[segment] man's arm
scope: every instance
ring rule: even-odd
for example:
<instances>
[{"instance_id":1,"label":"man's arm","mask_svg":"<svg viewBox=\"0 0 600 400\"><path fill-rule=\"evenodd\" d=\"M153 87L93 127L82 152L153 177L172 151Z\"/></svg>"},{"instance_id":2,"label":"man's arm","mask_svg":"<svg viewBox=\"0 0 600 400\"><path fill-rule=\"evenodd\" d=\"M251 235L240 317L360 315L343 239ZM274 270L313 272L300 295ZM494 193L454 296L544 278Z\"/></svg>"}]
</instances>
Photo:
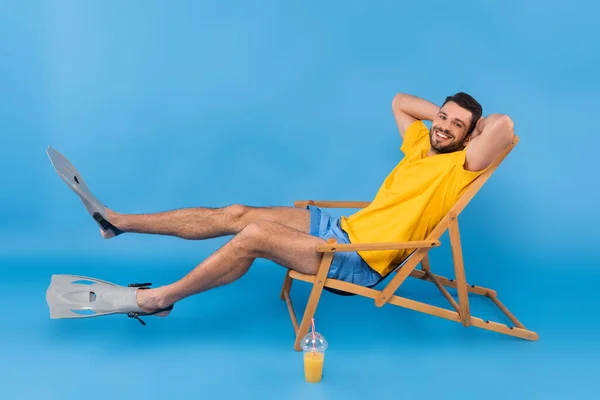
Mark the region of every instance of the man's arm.
<instances>
[{"instance_id":1,"label":"man's arm","mask_svg":"<svg viewBox=\"0 0 600 400\"><path fill-rule=\"evenodd\" d=\"M465 169L472 171L479 171L488 167L514 139L514 123L508 115L493 114L479 120L470 140L467 147L466 156Z\"/></svg>"},{"instance_id":2,"label":"man's arm","mask_svg":"<svg viewBox=\"0 0 600 400\"><path fill-rule=\"evenodd\" d=\"M404 138L404 134L409 125L418 120L425 120L432 121L439 111L439 107L430 102L412 95L400 93L394 97L392 104L392 109L401 137Z\"/></svg>"}]
</instances>

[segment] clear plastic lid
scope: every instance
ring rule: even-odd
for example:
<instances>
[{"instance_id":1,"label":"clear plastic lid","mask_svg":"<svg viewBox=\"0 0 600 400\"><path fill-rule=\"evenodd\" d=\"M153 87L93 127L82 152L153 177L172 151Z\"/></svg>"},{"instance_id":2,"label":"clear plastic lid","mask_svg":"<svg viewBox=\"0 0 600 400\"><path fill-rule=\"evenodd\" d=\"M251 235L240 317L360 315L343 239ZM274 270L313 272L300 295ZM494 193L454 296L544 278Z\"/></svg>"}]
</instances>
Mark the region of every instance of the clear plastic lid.
<instances>
[{"instance_id":1,"label":"clear plastic lid","mask_svg":"<svg viewBox=\"0 0 600 400\"><path fill-rule=\"evenodd\" d=\"M308 334L304 336L300 344L303 350L308 351L312 351L314 350L318 351L323 352L328 348L328 343L324 336L317 332L314 333L314 340L313 337L313 333L309 332Z\"/></svg>"}]
</instances>

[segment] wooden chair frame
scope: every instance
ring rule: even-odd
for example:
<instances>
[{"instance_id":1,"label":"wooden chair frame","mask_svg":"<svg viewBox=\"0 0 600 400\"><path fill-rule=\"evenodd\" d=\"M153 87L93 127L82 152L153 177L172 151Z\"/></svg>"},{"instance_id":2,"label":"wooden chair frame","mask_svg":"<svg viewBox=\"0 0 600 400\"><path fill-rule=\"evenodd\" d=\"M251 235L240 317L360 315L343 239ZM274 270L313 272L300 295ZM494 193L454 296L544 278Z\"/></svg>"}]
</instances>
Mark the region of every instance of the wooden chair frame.
<instances>
[{"instance_id":1,"label":"wooden chair frame","mask_svg":"<svg viewBox=\"0 0 600 400\"><path fill-rule=\"evenodd\" d=\"M315 250L323 254L319 269L315 275L304 274L293 270L287 270L280 296L287 304L295 335L294 349L300 351L300 340L307 334L323 290L338 291L362 296L374 299L378 308L388 303L461 323L465 327L473 326L532 341L538 340L538 334L527 329L498 299L497 294L494 290L474 285L468 285L466 281L458 223L458 216L517 143L519 139L516 135L513 141L500 155L467 189L457 202L437 225L425 240L403 242L336 244L335 239L330 239L327 244L317 246ZM326 278L335 252L386 250L393 249L413 249L412 253L393 271L395 275L381 291L335 279ZM395 295L396 291L409 276L415 278L432 282L441 292L455 311L449 310ZM455 279L448 279L431 272L428 253L431 248L440 246L440 238L448 228L454 265ZM514 326L499 323L471 316L468 297L469 293L487 296L511 320ZM313 286L299 326L292 303L290 293L293 279L308 282ZM324 208L365 208L370 202L348 201L308 201L295 201L295 207L305 208L308 204ZM458 304L454 299L445 287L457 289L458 295ZM421 270L415 269L420 262Z\"/></svg>"}]
</instances>

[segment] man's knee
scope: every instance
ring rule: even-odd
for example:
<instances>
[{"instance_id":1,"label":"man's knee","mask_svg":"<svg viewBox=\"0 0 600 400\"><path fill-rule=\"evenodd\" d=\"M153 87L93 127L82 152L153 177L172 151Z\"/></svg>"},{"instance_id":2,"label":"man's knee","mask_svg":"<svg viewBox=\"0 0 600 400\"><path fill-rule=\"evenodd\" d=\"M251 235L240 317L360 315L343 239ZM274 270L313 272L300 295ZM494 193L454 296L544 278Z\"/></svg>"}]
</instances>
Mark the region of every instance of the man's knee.
<instances>
[{"instance_id":1,"label":"man's knee","mask_svg":"<svg viewBox=\"0 0 600 400\"><path fill-rule=\"evenodd\" d=\"M264 243L264 238L267 233L267 226L270 222L262 220L256 220L258 221L253 221L247 224L235 237L236 243L241 249L245 250L254 256L258 256L262 251L261 243Z\"/></svg>"},{"instance_id":2,"label":"man's knee","mask_svg":"<svg viewBox=\"0 0 600 400\"><path fill-rule=\"evenodd\" d=\"M250 207L244 205L238 204L234 204L228 206L224 208L224 210L230 222L236 227L236 231L240 232L240 231L246 227L247 223L244 218L248 213Z\"/></svg>"},{"instance_id":3,"label":"man's knee","mask_svg":"<svg viewBox=\"0 0 600 400\"><path fill-rule=\"evenodd\" d=\"M240 235L246 238L252 238L257 239L261 237L266 233L267 227L271 222L264 220L257 220L249 223L240 231Z\"/></svg>"}]
</instances>

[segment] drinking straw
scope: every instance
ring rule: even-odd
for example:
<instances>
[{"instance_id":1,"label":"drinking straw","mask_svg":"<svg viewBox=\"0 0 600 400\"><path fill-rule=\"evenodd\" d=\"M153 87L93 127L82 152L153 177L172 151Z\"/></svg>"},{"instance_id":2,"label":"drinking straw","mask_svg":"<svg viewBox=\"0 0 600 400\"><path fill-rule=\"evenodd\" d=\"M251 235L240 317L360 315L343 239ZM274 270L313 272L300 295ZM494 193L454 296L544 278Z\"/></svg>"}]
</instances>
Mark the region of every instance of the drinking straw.
<instances>
[{"instance_id":1,"label":"drinking straw","mask_svg":"<svg viewBox=\"0 0 600 400\"><path fill-rule=\"evenodd\" d=\"M314 318L311 319L312 330L313 348L313 352L316 356L316 342L315 327Z\"/></svg>"}]
</instances>

